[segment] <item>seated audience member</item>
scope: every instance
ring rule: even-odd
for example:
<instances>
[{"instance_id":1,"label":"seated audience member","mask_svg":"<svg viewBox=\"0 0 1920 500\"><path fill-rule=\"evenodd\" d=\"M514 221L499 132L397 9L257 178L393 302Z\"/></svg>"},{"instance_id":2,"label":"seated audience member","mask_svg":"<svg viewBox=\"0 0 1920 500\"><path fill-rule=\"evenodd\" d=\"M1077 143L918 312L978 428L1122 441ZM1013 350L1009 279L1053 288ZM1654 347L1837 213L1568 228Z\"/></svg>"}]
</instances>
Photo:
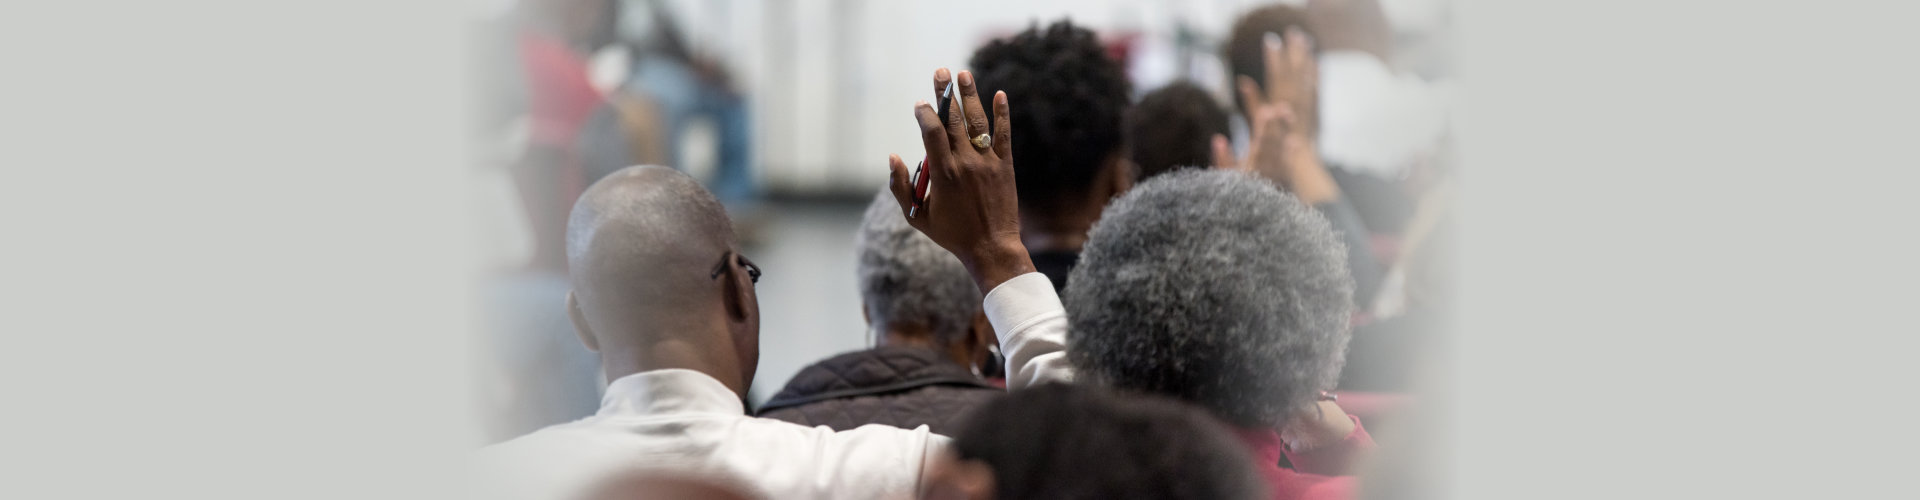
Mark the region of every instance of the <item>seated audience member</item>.
<instances>
[{"instance_id":1,"label":"seated audience member","mask_svg":"<svg viewBox=\"0 0 1920 500\"><path fill-rule=\"evenodd\" d=\"M1354 448L1371 448L1371 440L1357 422L1330 401L1318 401L1336 383L1349 337L1352 279L1346 274L1341 244L1323 217L1262 179L1235 171L1187 170L1163 175L1140 185L1112 205L1091 234L1064 305L1070 322L1068 355L1079 376L1123 390L1164 395L1198 404L1233 426L1255 450L1277 499L1346 498L1353 478L1322 475L1348 472ZM1277 466L1283 455L1297 470Z\"/></svg>"},{"instance_id":2,"label":"seated audience member","mask_svg":"<svg viewBox=\"0 0 1920 500\"><path fill-rule=\"evenodd\" d=\"M1149 93L1128 111L1126 123L1127 147L1132 165L1135 182L1181 168L1221 165L1221 159L1231 159L1229 118L1225 109L1203 89L1190 82L1179 81Z\"/></svg>"},{"instance_id":3,"label":"seated audience member","mask_svg":"<svg viewBox=\"0 0 1920 500\"><path fill-rule=\"evenodd\" d=\"M842 431L866 424L881 424L904 428L926 425L935 433L949 435L967 411L1003 392L975 373L988 363L993 334L980 312L981 295L959 260L908 225L891 196L882 190L870 204L856 238L858 280L863 309L877 347L838 355L804 368L782 390L761 406L759 416L807 425L824 425Z\"/></svg>"},{"instance_id":4,"label":"seated audience member","mask_svg":"<svg viewBox=\"0 0 1920 500\"><path fill-rule=\"evenodd\" d=\"M582 420L553 426L482 450L480 457L482 496L501 498L566 498L584 494L597 485L635 466L666 472L721 475L743 479L754 496L785 498L896 498L914 496L922 483L927 458L943 452L949 440L922 427L912 430L875 425L842 432L746 416L741 401L758 365L759 311L754 285L761 271L736 250L731 225L718 201L689 176L666 167L648 166L619 170L591 186L574 206L567 227L567 251L573 288L567 299L568 313L586 346L599 354L608 385L598 413ZM1028 373L1029 378L1009 380L1010 389L1024 388L1027 380L1058 378L1046 370L1059 364L1061 341L1057 329L1030 331L1018 326L1005 332L1012 371ZM994 277L1018 270L1018 263L963 250L955 255L964 262L1008 262L984 267ZM975 280L982 290L994 290L1004 279ZM1008 324L1008 319L992 317L1007 306L985 306L995 324ZM960 231L955 238L976 242L986 238ZM1024 366L1035 359L1045 366Z\"/></svg>"},{"instance_id":5,"label":"seated audience member","mask_svg":"<svg viewBox=\"0 0 1920 500\"><path fill-rule=\"evenodd\" d=\"M1129 391L1164 395L1195 403L1239 428L1239 438L1256 452L1257 465L1278 499L1344 498L1351 494L1352 478L1327 476L1349 471L1356 451L1373 446L1369 435L1335 403L1317 398L1335 382L1347 342L1353 283L1345 270L1344 251L1324 218L1264 180L1236 170L1187 170L1161 175L1115 201L1089 236L1066 308L1029 258L1021 240L1010 134L996 132L986 144L970 143L970 137L983 132L977 97L966 91L966 115L955 114L943 123L925 102L917 107L929 174L940 178L909 223L958 257L986 293L984 308L1009 356L1009 383L1032 384L1075 377L1067 361L1097 382ZM891 157L889 187L903 214L916 205L906 164L896 155ZM1006 129L1006 93L995 95L996 128ZM1028 344L1062 342L1070 338L1073 346L1065 355ZM1297 470L1279 468L1283 454Z\"/></svg>"},{"instance_id":6,"label":"seated audience member","mask_svg":"<svg viewBox=\"0 0 1920 500\"><path fill-rule=\"evenodd\" d=\"M588 54L606 43L611 33L610 0L522 0L514 4L517 21L517 56L524 93L527 125L527 149L511 170L532 227L535 245L532 266L536 270L558 273L565 269L563 242L567 212L587 184L577 150L582 130L604 101L599 91L590 84Z\"/></svg>"},{"instance_id":7,"label":"seated audience member","mask_svg":"<svg viewBox=\"0 0 1920 500\"><path fill-rule=\"evenodd\" d=\"M1266 498L1265 486L1249 462L1249 456L1227 431L1203 411L1163 398L1116 394L1090 387L1048 384L990 401L976 418L969 419L954 436L953 452L937 459L926 498L979 500L1086 499L1225 500Z\"/></svg>"},{"instance_id":8,"label":"seated audience member","mask_svg":"<svg viewBox=\"0 0 1920 500\"><path fill-rule=\"evenodd\" d=\"M1021 237L1036 268L1050 279L1057 290L1063 289L1088 231L1109 201L1130 186L1132 177L1124 165L1122 122L1130 97L1130 83L1118 62L1110 58L1093 32L1063 20L1042 28L1035 26L1009 38L992 41L974 53L969 63L985 94L1004 90L1017 113L1011 119L1014 126L1013 154L1020 168L1016 171Z\"/></svg>"}]
</instances>

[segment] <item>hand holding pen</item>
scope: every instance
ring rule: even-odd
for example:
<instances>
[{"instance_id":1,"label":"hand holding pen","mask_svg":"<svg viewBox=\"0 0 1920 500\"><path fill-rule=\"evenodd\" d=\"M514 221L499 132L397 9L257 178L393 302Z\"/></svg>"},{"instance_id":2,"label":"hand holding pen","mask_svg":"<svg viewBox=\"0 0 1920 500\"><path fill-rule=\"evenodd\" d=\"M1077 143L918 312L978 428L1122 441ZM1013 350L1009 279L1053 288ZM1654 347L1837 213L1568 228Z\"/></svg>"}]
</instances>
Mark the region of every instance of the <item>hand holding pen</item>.
<instances>
[{"instance_id":1,"label":"hand holding pen","mask_svg":"<svg viewBox=\"0 0 1920 500\"><path fill-rule=\"evenodd\" d=\"M970 270L984 294L1005 280L1034 270L1021 242L1011 137L1010 110L1005 92L996 93L993 99L994 118L991 130L971 72L961 71L955 79L945 67L935 72L934 83L937 94L949 95L945 116L924 100L913 107L926 155L917 175L910 175L899 155L889 156L889 188L911 225L954 255Z\"/></svg>"}]
</instances>

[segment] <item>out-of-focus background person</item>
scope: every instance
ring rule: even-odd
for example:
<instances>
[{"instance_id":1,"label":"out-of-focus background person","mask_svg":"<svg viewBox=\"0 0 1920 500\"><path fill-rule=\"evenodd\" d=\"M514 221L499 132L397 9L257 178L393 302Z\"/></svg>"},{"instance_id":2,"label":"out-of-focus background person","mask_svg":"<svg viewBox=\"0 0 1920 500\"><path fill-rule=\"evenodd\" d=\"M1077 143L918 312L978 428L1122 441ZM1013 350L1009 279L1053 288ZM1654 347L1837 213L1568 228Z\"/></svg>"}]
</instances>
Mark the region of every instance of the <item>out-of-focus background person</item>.
<instances>
[{"instance_id":1,"label":"out-of-focus background person","mask_svg":"<svg viewBox=\"0 0 1920 500\"><path fill-rule=\"evenodd\" d=\"M758 410L761 417L846 430L867 424L881 424L910 429L926 424L935 433L949 435L972 409L1004 391L995 361L999 343L981 307L982 295L960 261L908 224L891 194L881 190L867 208L856 241L861 314L867 321L874 348L836 355L803 368L785 387Z\"/></svg>"},{"instance_id":2,"label":"out-of-focus background person","mask_svg":"<svg viewBox=\"0 0 1920 500\"><path fill-rule=\"evenodd\" d=\"M1272 498L1230 432L1205 411L1168 399L1120 393L1088 385L1048 384L995 398L956 430L953 448L936 461L925 500L1004 500L1069 498L1250 500Z\"/></svg>"},{"instance_id":3,"label":"out-of-focus background person","mask_svg":"<svg viewBox=\"0 0 1920 500\"><path fill-rule=\"evenodd\" d=\"M1147 93L1128 112L1126 123L1127 146L1135 182L1167 172L1183 168L1214 166L1233 156L1228 136L1231 132L1228 112L1204 89L1188 81L1179 81Z\"/></svg>"},{"instance_id":4,"label":"out-of-focus background person","mask_svg":"<svg viewBox=\"0 0 1920 500\"><path fill-rule=\"evenodd\" d=\"M1131 187L1133 177L1125 164L1122 123L1131 90L1119 61L1111 57L1094 32L1065 20L1042 26L1036 25L1012 36L991 41L974 53L968 64L978 73L983 93L1005 92L1014 110L1013 150L1016 161L1022 238L1037 268L1059 289L1064 289L1089 231L1109 201Z\"/></svg>"},{"instance_id":5,"label":"out-of-focus background person","mask_svg":"<svg viewBox=\"0 0 1920 500\"><path fill-rule=\"evenodd\" d=\"M809 364L871 347L874 335L864 317L855 238L889 152L911 151L917 142L905 104L937 98L924 79L928 68L975 69L985 96L1008 85L1016 120L1043 118L1042 107L1019 100L1074 75L1044 73L1060 64L1028 59L1015 35L1066 20L1090 35L1074 41L1104 59L1076 61L1077 66L1112 68L1099 83L1115 89L1112 124L1096 124L1116 136L1099 152L1071 156L1130 184L1135 172L1122 116L1149 93L1179 81L1190 97L1204 92L1227 118L1227 149L1244 156L1251 138L1244 118L1236 115L1232 45L1236 20L1273 3L1242 0L983 1L958 10L935 3L845 0L491 0L492 8L476 21L476 86L483 91L475 142L474 224L483 230L475 250L489 257L476 298L481 301L480 411L489 443L592 414L603 390L594 356L579 345L565 317L564 210L587 184L624 166L646 164L669 166L697 178L724 203L742 245L768 272L757 288L764 298L763 357L745 402L750 413L769 401ZM1341 179L1358 171L1384 190L1339 185L1365 216L1375 191L1385 193L1382 207L1413 207L1432 183L1433 144L1445 141L1444 129L1400 130L1394 125L1446 114L1442 82L1448 78L1444 0L1280 2L1304 13L1320 57L1319 142L1330 171ZM1373 225L1369 219L1366 250L1387 270L1398 269L1409 223ZM1060 125L1015 130L1072 133L1095 128L1073 110L1055 114ZM1392 155L1339 144L1383 144L1374 135L1401 138ZM1091 213L1073 219L1089 223L1121 184L1085 203ZM1349 56L1370 61L1358 73L1333 60ZM1400 297L1403 289L1387 278L1378 295ZM1058 237L1060 255L1073 256L1070 238ZM1045 144L1043 138L1015 142L1015 146ZM1038 261L1049 246L1031 245Z\"/></svg>"}]
</instances>

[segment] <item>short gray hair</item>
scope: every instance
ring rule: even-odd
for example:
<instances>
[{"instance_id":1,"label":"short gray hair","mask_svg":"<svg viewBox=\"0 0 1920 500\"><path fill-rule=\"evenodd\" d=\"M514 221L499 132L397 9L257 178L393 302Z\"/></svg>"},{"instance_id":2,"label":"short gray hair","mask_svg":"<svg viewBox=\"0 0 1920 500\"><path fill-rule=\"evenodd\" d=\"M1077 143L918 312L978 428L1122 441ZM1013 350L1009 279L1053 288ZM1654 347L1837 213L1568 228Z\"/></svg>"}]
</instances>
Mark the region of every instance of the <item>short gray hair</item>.
<instances>
[{"instance_id":1,"label":"short gray hair","mask_svg":"<svg viewBox=\"0 0 1920 500\"><path fill-rule=\"evenodd\" d=\"M1314 404L1319 391L1334 388L1348 345L1354 283L1347 270L1344 246L1321 214L1264 180L1234 170L1188 169L1151 178L1111 203L1091 232L1073 272L1064 302L1070 322L1069 360L1095 380L1123 389L1171 396L1201 405L1222 419L1243 426L1273 426Z\"/></svg>"},{"instance_id":2,"label":"short gray hair","mask_svg":"<svg viewBox=\"0 0 1920 500\"><path fill-rule=\"evenodd\" d=\"M870 320L875 325L894 323L918 324L928 329L940 343L949 345L962 339L982 304L982 296L966 269L955 256L909 225L890 192L883 189L870 203L864 215L862 226L856 236L858 286Z\"/></svg>"}]
</instances>

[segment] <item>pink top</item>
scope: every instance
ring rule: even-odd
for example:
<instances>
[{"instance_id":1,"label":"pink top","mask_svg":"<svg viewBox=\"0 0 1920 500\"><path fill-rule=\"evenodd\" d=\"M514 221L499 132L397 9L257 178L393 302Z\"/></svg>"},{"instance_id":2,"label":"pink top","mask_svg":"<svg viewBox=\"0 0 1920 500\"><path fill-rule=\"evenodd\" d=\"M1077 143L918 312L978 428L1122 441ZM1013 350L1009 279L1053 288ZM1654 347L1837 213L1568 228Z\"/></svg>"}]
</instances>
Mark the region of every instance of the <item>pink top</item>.
<instances>
[{"instance_id":1,"label":"pink top","mask_svg":"<svg viewBox=\"0 0 1920 500\"><path fill-rule=\"evenodd\" d=\"M1353 431L1341 442L1311 450L1296 452L1288 450L1276 431L1269 429L1234 429L1236 434L1255 456L1258 470L1272 488L1274 500L1345 500L1353 498L1356 484L1352 469L1357 458L1376 446L1356 416L1349 415L1355 425ZM1279 461L1283 454L1295 469L1280 468Z\"/></svg>"}]
</instances>

